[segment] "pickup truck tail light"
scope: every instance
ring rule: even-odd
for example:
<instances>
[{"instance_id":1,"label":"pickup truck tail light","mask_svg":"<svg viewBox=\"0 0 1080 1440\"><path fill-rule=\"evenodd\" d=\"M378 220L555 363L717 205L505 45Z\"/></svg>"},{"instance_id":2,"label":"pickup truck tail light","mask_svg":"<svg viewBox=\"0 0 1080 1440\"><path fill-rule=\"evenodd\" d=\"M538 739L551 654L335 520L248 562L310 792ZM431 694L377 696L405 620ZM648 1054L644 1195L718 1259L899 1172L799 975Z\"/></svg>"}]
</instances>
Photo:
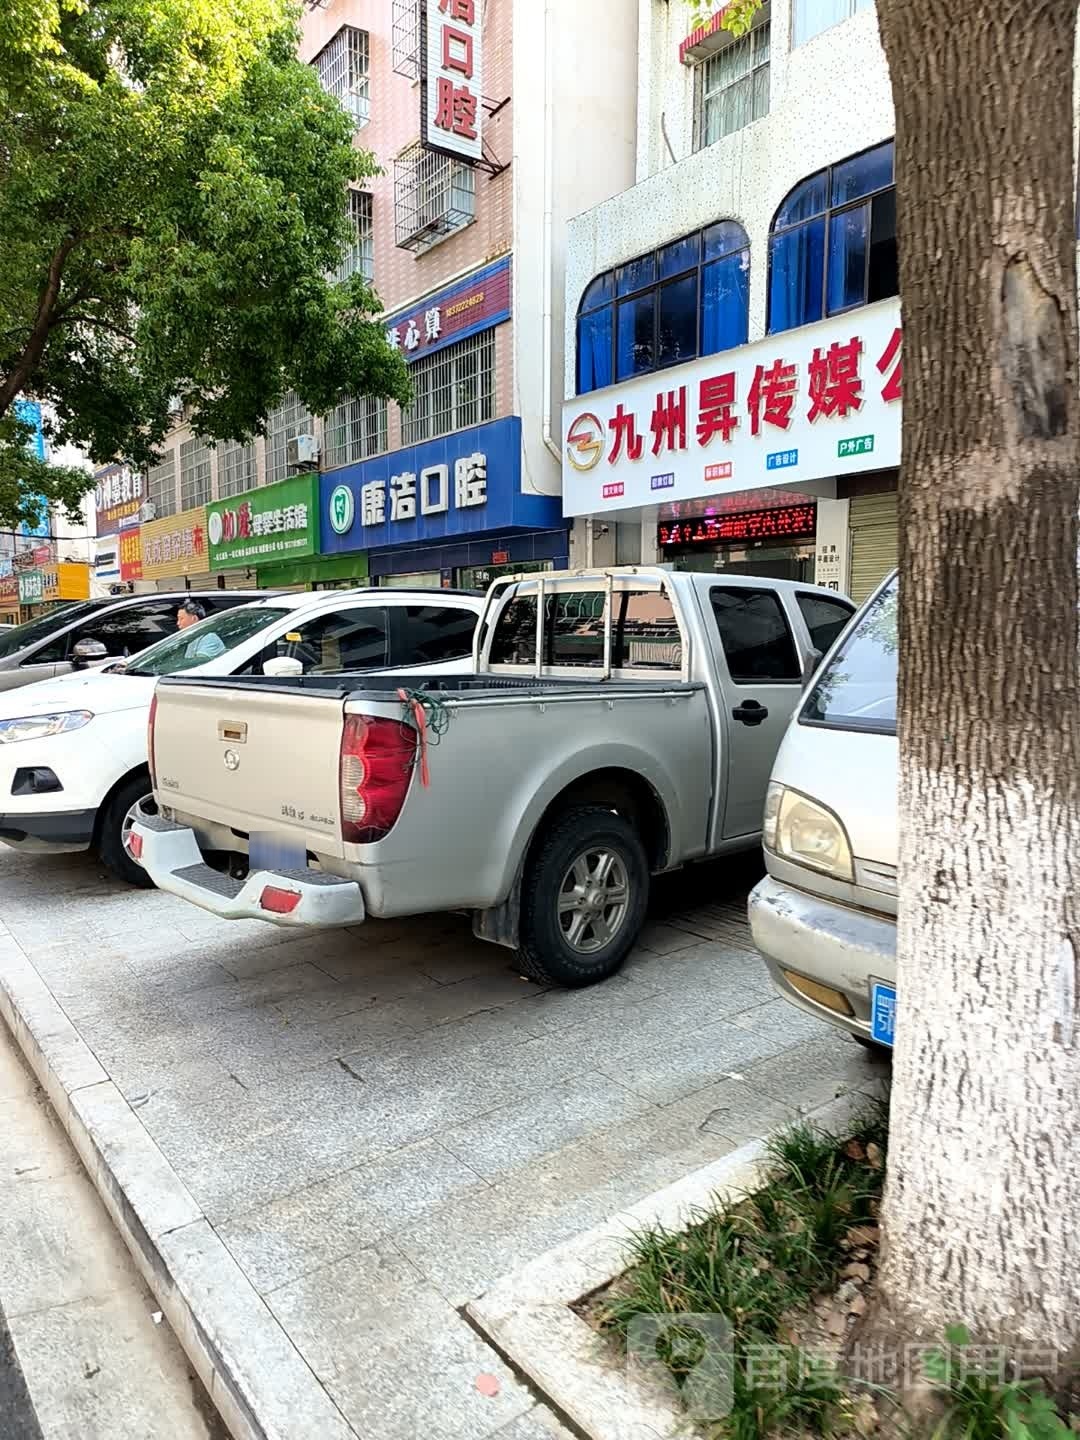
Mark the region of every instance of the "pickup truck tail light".
<instances>
[{"instance_id":1,"label":"pickup truck tail light","mask_svg":"<svg viewBox=\"0 0 1080 1440\"><path fill-rule=\"evenodd\" d=\"M385 837L398 819L406 797L416 759L417 733L401 720L357 715L346 715L342 734L339 765L342 839L347 843L361 844L372 843Z\"/></svg>"},{"instance_id":2,"label":"pickup truck tail light","mask_svg":"<svg viewBox=\"0 0 1080 1440\"><path fill-rule=\"evenodd\" d=\"M150 703L148 721L148 729L147 736L149 769L152 787L156 790L157 786L155 755L155 728L157 705L156 688Z\"/></svg>"}]
</instances>

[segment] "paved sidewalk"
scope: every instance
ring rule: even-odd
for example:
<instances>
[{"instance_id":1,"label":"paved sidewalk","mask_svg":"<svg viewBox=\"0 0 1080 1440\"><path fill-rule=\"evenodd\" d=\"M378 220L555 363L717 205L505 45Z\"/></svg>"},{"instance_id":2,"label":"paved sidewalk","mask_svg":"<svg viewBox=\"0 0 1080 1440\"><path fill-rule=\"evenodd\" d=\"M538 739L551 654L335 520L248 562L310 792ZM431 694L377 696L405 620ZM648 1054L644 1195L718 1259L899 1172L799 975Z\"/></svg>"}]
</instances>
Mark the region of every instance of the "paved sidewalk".
<instances>
[{"instance_id":1,"label":"paved sidewalk","mask_svg":"<svg viewBox=\"0 0 1080 1440\"><path fill-rule=\"evenodd\" d=\"M8 1440L227 1440L227 1434L121 1240L35 1080L21 1060L11 1037L0 1023L0 1434Z\"/></svg>"},{"instance_id":2,"label":"paved sidewalk","mask_svg":"<svg viewBox=\"0 0 1080 1440\"><path fill-rule=\"evenodd\" d=\"M666 888L668 913L653 924L622 976L584 993L541 992L515 974L510 953L475 941L462 918L440 917L297 938L257 922L228 925L162 893L123 890L82 857L44 861L0 853L0 918L166 1159L202 1216L157 1241L170 1264L201 1264L203 1303L216 1305L212 1255L234 1261L341 1415L343 1435L462 1440L550 1440L555 1423L459 1315L458 1308L512 1269L607 1216L875 1073L858 1046L776 1000L742 919L745 888L716 868ZM288 1414L288 1399L278 1393L275 1415Z\"/></svg>"}]
</instances>

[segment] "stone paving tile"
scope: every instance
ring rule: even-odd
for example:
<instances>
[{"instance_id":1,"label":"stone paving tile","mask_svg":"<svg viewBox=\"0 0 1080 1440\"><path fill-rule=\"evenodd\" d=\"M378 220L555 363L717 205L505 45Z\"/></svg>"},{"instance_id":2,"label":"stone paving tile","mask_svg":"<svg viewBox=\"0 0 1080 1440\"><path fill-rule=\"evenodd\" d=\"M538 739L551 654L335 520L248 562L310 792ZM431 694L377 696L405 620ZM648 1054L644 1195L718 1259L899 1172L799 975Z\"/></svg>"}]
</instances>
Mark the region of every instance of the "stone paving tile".
<instances>
[{"instance_id":1,"label":"stone paving tile","mask_svg":"<svg viewBox=\"0 0 1080 1440\"><path fill-rule=\"evenodd\" d=\"M421 1281L410 1263L389 1247L366 1250L273 1292L267 1301L310 1365L360 1435L376 1435L382 1440L484 1440L534 1408L533 1397L463 1319L432 1288ZM479 1374L495 1375L499 1393L489 1398L476 1388Z\"/></svg>"},{"instance_id":2,"label":"stone paving tile","mask_svg":"<svg viewBox=\"0 0 1080 1440\"><path fill-rule=\"evenodd\" d=\"M258 1289L267 1293L316 1269L356 1253L393 1230L447 1204L463 1193L486 1189L484 1180L435 1141L430 1140L396 1151L383 1160L349 1170L317 1185L309 1185L267 1205L218 1225L219 1234Z\"/></svg>"},{"instance_id":3,"label":"stone paving tile","mask_svg":"<svg viewBox=\"0 0 1080 1440\"><path fill-rule=\"evenodd\" d=\"M518 1169L536 1157L558 1149L596 1128L598 1117L615 1121L637 1115L648 1108L648 1102L602 1074L586 1072L566 1082L554 1092L515 1102L446 1132L442 1140L448 1150L489 1180Z\"/></svg>"},{"instance_id":4,"label":"stone paving tile","mask_svg":"<svg viewBox=\"0 0 1080 1440\"><path fill-rule=\"evenodd\" d=\"M61 857L46 866L0 852L0 921L22 945L240 1265L263 1293L358 1435L566 1440L556 1421L518 1386L453 1310L510 1270L846 1085L866 1086L879 1071L850 1042L775 997L761 960L751 951L725 866L686 885L663 882L650 932L618 978L585 992L547 992L520 979L509 952L476 941L462 916L425 917L302 935L254 922L228 924L164 895L118 887L87 857ZM43 1181L42 1244L62 1256L68 1220L51 1208ZM64 1271L28 1254L25 1280L63 1294ZM474 1387L482 1369L504 1377L500 1396L488 1401Z\"/></svg>"}]
</instances>

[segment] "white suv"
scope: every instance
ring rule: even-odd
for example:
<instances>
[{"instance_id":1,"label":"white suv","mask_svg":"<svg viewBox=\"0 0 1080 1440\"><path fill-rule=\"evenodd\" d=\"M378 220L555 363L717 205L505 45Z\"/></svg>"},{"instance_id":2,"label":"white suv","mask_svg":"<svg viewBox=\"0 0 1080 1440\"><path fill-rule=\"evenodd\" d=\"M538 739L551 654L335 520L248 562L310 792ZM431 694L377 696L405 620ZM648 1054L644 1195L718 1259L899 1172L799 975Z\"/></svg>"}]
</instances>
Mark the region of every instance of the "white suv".
<instances>
[{"instance_id":1,"label":"white suv","mask_svg":"<svg viewBox=\"0 0 1080 1440\"><path fill-rule=\"evenodd\" d=\"M127 660L41 682L0 696L0 842L27 852L76 851L95 847L106 865L122 879L146 887L150 878L129 856L124 841L139 802L152 803L146 745L148 711L158 676L186 671L211 676L415 670L423 674L467 673L472 667L473 632L483 607L483 596L448 590L367 589L277 595L212 616L156 644Z\"/></svg>"}]
</instances>

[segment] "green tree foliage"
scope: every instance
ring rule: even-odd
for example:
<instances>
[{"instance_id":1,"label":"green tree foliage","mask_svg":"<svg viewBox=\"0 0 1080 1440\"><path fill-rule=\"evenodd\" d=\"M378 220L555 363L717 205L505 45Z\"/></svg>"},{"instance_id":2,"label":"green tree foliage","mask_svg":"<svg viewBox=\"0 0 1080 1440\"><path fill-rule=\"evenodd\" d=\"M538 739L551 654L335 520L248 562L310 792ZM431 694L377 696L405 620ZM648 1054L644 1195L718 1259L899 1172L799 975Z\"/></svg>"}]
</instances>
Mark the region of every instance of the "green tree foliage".
<instances>
[{"instance_id":1,"label":"green tree foliage","mask_svg":"<svg viewBox=\"0 0 1080 1440\"><path fill-rule=\"evenodd\" d=\"M761 8L763 0L728 0L727 4L719 3L719 0L684 0L691 14L691 25L696 27L708 22L719 10L723 16L721 23L722 28L738 36L744 34L750 29L756 12Z\"/></svg>"},{"instance_id":2,"label":"green tree foliage","mask_svg":"<svg viewBox=\"0 0 1080 1440\"><path fill-rule=\"evenodd\" d=\"M167 428L170 399L184 402L196 431L210 439L249 438L287 391L294 388L311 411L323 413L346 394L410 398L405 362L386 345L377 297L359 277L329 282L351 233L345 210L346 185L377 173L373 157L353 147L352 121L297 58L297 17L288 0L2 0L0 24L0 525L15 524L36 492L64 504L78 501L77 471L51 476L28 452L11 406L19 394L51 402L56 417L50 439L80 445L97 462L149 463Z\"/></svg>"}]
</instances>

